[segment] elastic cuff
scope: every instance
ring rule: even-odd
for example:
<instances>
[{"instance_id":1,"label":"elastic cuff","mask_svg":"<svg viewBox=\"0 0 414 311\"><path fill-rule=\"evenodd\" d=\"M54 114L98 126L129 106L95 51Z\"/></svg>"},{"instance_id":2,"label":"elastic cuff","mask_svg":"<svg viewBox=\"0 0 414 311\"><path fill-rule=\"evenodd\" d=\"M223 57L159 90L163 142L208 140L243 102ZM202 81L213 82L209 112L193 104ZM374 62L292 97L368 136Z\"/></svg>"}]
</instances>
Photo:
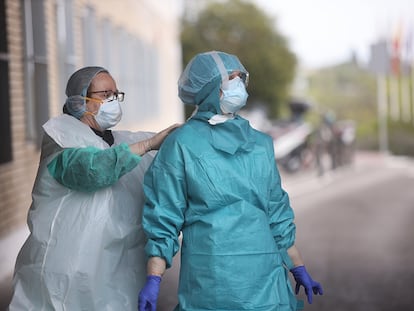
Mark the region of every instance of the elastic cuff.
<instances>
[{"instance_id":1,"label":"elastic cuff","mask_svg":"<svg viewBox=\"0 0 414 311\"><path fill-rule=\"evenodd\" d=\"M151 281L149 280L156 281L158 283L160 283L162 278L160 277L162 276L154 275L148 275L146 279L148 280L146 281Z\"/></svg>"}]
</instances>

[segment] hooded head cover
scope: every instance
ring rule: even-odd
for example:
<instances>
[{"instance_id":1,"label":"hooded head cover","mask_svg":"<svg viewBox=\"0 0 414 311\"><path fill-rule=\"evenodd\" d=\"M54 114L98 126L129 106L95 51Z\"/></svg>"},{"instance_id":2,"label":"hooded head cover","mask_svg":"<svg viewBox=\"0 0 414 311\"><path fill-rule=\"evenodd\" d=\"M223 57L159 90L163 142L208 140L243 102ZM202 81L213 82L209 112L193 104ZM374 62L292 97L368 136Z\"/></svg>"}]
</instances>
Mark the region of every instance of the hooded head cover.
<instances>
[{"instance_id":1,"label":"hooded head cover","mask_svg":"<svg viewBox=\"0 0 414 311\"><path fill-rule=\"evenodd\" d=\"M218 51L211 51L196 55L187 65L180 77L178 83L178 93L181 100L186 104L195 105L199 106L199 111L208 110L215 114L220 112L219 100L206 100L211 95L219 98L219 91L222 85L226 86L229 74L235 71L240 71L246 74L249 74L237 57L237 56Z\"/></svg>"},{"instance_id":2,"label":"hooded head cover","mask_svg":"<svg viewBox=\"0 0 414 311\"><path fill-rule=\"evenodd\" d=\"M104 72L109 73L105 68L96 66L91 66L82 68L72 74L67 83L66 90L67 99L65 100L64 110L70 114L78 119L82 117L86 110L86 101L84 97L87 95L87 91L93 78L99 73Z\"/></svg>"},{"instance_id":3,"label":"hooded head cover","mask_svg":"<svg viewBox=\"0 0 414 311\"><path fill-rule=\"evenodd\" d=\"M226 88L229 74L234 71L240 71L248 75L247 71L236 56L222 52L214 51L197 54L188 64L184 70L178 82L178 91L180 99L186 104L192 105L196 105L198 109L187 123L194 124L201 121L203 125L198 125L194 127L204 137L208 140L215 149L231 154L234 154L239 151L251 151L255 143L255 137L247 120L237 116L225 122L220 122L212 127L211 118L221 113L220 102L220 87Z\"/></svg>"}]
</instances>

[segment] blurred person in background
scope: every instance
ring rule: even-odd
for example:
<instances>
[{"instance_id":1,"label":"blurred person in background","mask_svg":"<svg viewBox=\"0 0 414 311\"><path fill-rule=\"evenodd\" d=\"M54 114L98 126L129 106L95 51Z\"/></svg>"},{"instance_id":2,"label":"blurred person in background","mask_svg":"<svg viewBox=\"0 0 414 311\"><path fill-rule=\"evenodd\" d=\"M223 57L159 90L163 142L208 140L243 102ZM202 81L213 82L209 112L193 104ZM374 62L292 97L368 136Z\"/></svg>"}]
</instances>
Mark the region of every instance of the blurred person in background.
<instances>
[{"instance_id":1,"label":"blurred person in background","mask_svg":"<svg viewBox=\"0 0 414 311\"><path fill-rule=\"evenodd\" d=\"M337 168L338 160L338 143L336 125L336 117L334 111L329 111L322 114L320 123L318 127L315 132L315 150L316 166L319 176L323 176L326 170L333 170ZM329 159L328 163L326 163L326 159Z\"/></svg>"},{"instance_id":2,"label":"blurred person in background","mask_svg":"<svg viewBox=\"0 0 414 311\"><path fill-rule=\"evenodd\" d=\"M296 283L296 294L303 285L309 303L312 303L313 294L322 294L322 286L313 280L307 271L295 243L295 232L294 213L290 205L288 195L281 187L281 182L274 155L272 138L252 128L247 120L236 114L246 103L248 95L246 90L249 74L236 56L221 52L212 51L196 55L187 65L178 82L179 96L184 103L197 106L193 116L166 139L146 174L144 181L144 191L147 199L144 207L142 224L148 237L146 248L148 259L146 284L139 294L139 311L155 310L161 281L165 270L172 266L172 259L179 249L179 236L182 232L181 261L177 310L296 310L302 308L302 302L296 299L289 280L288 269L292 273Z\"/></svg>"},{"instance_id":3,"label":"blurred person in background","mask_svg":"<svg viewBox=\"0 0 414 311\"><path fill-rule=\"evenodd\" d=\"M145 132L113 131L109 130L120 121L122 116L121 103L124 99L124 93L119 91L113 78L107 70L101 67L84 67L72 74L67 83L66 93L67 97L63 110L64 114L51 119L43 125L44 133L39 167L32 194L32 203L28 215L29 237L18 254L13 281L14 293L8 310L137 310L136 293L144 286L146 275L146 259L144 249L146 239L140 223L144 197L142 186L144 173L153 159L154 153L149 151L158 149L165 138L177 125L173 125L157 134Z\"/></svg>"}]
</instances>

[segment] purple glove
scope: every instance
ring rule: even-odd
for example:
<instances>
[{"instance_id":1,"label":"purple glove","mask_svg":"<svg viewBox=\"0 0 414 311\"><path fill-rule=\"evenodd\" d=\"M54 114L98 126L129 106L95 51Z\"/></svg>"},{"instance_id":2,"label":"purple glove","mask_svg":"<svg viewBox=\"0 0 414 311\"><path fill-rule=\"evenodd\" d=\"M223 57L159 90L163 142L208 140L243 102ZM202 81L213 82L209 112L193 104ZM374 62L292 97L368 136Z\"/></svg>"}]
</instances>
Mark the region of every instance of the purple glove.
<instances>
[{"instance_id":1,"label":"purple glove","mask_svg":"<svg viewBox=\"0 0 414 311\"><path fill-rule=\"evenodd\" d=\"M148 277L147 275L147 280L145 285L141 290L139 294L138 305L138 311L156 311L156 308L159 291L160 288L161 276L150 275Z\"/></svg>"},{"instance_id":2,"label":"purple glove","mask_svg":"<svg viewBox=\"0 0 414 311\"><path fill-rule=\"evenodd\" d=\"M321 285L318 283L312 280L311 276L308 273L305 267L306 266L300 266L293 268L289 271L293 274L296 284L295 293L298 294L301 284L304 288L307 296L308 302L310 305L312 302L312 290L315 295L320 294L318 295L323 295L323 290Z\"/></svg>"}]
</instances>

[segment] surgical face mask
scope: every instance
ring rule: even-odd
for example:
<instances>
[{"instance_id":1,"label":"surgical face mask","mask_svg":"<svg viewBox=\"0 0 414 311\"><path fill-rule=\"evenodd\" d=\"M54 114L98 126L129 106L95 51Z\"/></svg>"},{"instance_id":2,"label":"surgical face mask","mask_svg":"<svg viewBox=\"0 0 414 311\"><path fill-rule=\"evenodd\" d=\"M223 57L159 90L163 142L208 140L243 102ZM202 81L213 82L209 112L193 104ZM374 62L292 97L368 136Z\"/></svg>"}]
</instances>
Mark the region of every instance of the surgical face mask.
<instances>
[{"instance_id":1,"label":"surgical face mask","mask_svg":"<svg viewBox=\"0 0 414 311\"><path fill-rule=\"evenodd\" d=\"M108 101L110 102L105 101L102 103L98 112L95 116L95 119L98 124L101 128L103 130L113 127L118 124L121 119L122 115L122 112L121 107L117 99L116 100Z\"/></svg>"},{"instance_id":2,"label":"surgical face mask","mask_svg":"<svg viewBox=\"0 0 414 311\"><path fill-rule=\"evenodd\" d=\"M239 77L235 77L235 78L227 82L228 85L226 89L222 89L223 94L220 100L220 107L224 113L234 113L240 110L246 103L248 96L245 86L243 82Z\"/></svg>"}]
</instances>

